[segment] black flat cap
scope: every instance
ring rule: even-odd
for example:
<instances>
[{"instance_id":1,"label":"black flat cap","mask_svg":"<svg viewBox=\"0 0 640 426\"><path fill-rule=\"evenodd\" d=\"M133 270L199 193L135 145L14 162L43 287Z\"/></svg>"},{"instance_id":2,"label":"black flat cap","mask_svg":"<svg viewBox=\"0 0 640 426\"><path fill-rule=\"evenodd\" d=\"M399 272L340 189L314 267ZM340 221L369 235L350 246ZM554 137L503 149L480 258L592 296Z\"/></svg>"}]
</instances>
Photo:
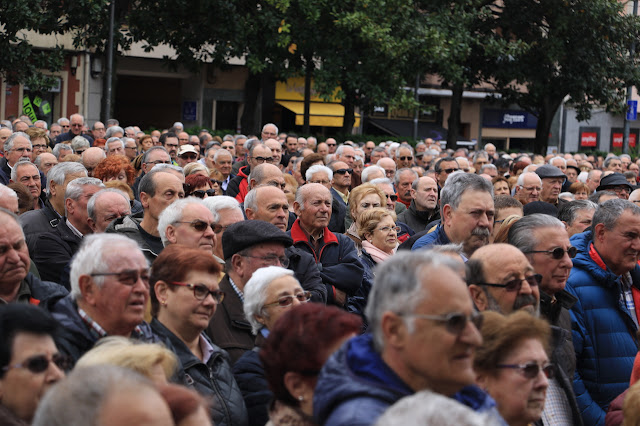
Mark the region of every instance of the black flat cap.
<instances>
[{"instance_id":1,"label":"black flat cap","mask_svg":"<svg viewBox=\"0 0 640 426\"><path fill-rule=\"evenodd\" d=\"M566 175L558 168L548 164L538 167L535 172L541 179L548 178L552 178L561 177L566 179Z\"/></svg>"},{"instance_id":2,"label":"black flat cap","mask_svg":"<svg viewBox=\"0 0 640 426\"><path fill-rule=\"evenodd\" d=\"M596 191L600 191L605 190L609 187L622 186L628 186L631 191L635 189L626 179L623 174L617 172L608 175L602 178L599 185L596 189Z\"/></svg>"},{"instance_id":3,"label":"black flat cap","mask_svg":"<svg viewBox=\"0 0 640 426\"><path fill-rule=\"evenodd\" d=\"M549 203L541 201L536 201L525 204L523 208L524 217L533 214L546 214L557 218L558 210L554 205Z\"/></svg>"},{"instance_id":4,"label":"black flat cap","mask_svg":"<svg viewBox=\"0 0 640 426\"><path fill-rule=\"evenodd\" d=\"M276 226L268 222L256 220L245 220L231 225L226 229L222 237L223 250L224 260L229 259L234 254L258 244L267 243L280 243L285 247L290 247L293 243L293 239Z\"/></svg>"},{"instance_id":5,"label":"black flat cap","mask_svg":"<svg viewBox=\"0 0 640 426\"><path fill-rule=\"evenodd\" d=\"M571 165L567 165L567 168L570 168L576 171L578 175L579 174L583 171L579 168L579 167Z\"/></svg>"}]
</instances>

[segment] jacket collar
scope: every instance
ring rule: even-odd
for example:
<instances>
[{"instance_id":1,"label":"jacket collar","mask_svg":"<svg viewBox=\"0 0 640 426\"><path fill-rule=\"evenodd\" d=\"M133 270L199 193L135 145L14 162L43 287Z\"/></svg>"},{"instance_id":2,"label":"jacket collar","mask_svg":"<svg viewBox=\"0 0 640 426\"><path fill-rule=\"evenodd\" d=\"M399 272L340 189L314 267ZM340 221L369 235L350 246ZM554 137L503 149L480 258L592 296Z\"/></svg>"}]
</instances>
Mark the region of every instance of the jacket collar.
<instances>
[{"instance_id":1,"label":"jacket collar","mask_svg":"<svg viewBox=\"0 0 640 426\"><path fill-rule=\"evenodd\" d=\"M299 224L300 220L298 217L292 226L291 231L291 236L293 240L294 244L301 242L309 242L309 238L306 233ZM325 227L324 232L324 237L323 239L325 244L332 243L338 243L337 236L328 229L328 227Z\"/></svg>"}]
</instances>

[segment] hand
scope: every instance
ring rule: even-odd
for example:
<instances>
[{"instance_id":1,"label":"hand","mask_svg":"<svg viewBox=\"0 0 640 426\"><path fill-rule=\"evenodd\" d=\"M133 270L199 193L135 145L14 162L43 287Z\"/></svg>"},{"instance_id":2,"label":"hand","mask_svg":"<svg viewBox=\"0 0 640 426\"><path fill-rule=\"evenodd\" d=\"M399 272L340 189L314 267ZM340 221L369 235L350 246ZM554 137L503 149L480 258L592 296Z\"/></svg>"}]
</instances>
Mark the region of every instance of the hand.
<instances>
[{"instance_id":1,"label":"hand","mask_svg":"<svg viewBox=\"0 0 640 426\"><path fill-rule=\"evenodd\" d=\"M345 305L347 296L346 293L336 288L335 291L335 297L336 305L340 306L344 306Z\"/></svg>"}]
</instances>

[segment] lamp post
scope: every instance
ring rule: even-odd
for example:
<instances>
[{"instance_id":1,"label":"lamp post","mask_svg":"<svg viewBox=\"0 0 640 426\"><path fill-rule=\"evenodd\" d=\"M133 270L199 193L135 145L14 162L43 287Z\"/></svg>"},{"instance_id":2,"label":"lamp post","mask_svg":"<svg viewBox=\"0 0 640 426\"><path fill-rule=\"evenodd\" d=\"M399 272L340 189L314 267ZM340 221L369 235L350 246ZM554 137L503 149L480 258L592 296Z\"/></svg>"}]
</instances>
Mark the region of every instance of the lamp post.
<instances>
[{"instance_id":1,"label":"lamp post","mask_svg":"<svg viewBox=\"0 0 640 426\"><path fill-rule=\"evenodd\" d=\"M106 62L106 66L104 78L105 79L104 86L104 91L102 99L102 104L101 119L105 124L111 115L112 88L113 74L113 61L114 39L115 11L116 1L112 0L110 4L109 33L107 43Z\"/></svg>"},{"instance_id":2,"label":"lamp post","mask_svg":"<svg viewBox=\"0 0 640 426\"><path fill-rule=\"evenodd\" d=\"M630 123L625 113L623 133L623 153L628 154L629 148L629 143ZM631 43L630 52L630 57L633 61L635 54L635 40ZM633 0L633 16L636 16L638 11L638 0ZM632 100L632 86L627 86L627 101Z\"/></svg>"}]
</instances>

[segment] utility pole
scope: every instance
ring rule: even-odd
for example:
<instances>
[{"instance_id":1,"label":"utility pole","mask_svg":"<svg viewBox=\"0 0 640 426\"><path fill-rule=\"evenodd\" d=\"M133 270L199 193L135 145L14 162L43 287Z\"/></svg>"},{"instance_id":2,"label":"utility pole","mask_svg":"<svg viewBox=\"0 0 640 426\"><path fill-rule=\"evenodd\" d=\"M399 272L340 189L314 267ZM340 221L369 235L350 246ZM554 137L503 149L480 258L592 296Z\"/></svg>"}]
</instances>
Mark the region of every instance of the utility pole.
<instances>
[{"instance_id":1,"label":"utility pole","mask_svg":"<svg viewBox=\"0 0 640 426\"><path fill-rule=\"evenodd\" d=\"M111 115L112 86L113 78L113 64L114 36L115 14L116 0L112 0L110 4L109 31L106 56L106 66L104 78L105 82L103 86L104 90L102 102L101 120L106 124Z\"/></svg>"},{"instance_id":2,"label":"utility pole","mask_svg":"<svg viewBox=\"0 0 640 426\"><path fill-rule=\"evenodd\" d=\"M623 131L623 153L628 154L629 148L630 121L628 115L629 114L625 114L624 126ZM630 59L633 60L635 53L635 49L636 45L635 40L631 43L630 52ZM632 86L627 86L627 97L628 105L632 98ZM636 16L638 11L638 0L633 0L633 16Z\"/></svg>"}]
</instances>

